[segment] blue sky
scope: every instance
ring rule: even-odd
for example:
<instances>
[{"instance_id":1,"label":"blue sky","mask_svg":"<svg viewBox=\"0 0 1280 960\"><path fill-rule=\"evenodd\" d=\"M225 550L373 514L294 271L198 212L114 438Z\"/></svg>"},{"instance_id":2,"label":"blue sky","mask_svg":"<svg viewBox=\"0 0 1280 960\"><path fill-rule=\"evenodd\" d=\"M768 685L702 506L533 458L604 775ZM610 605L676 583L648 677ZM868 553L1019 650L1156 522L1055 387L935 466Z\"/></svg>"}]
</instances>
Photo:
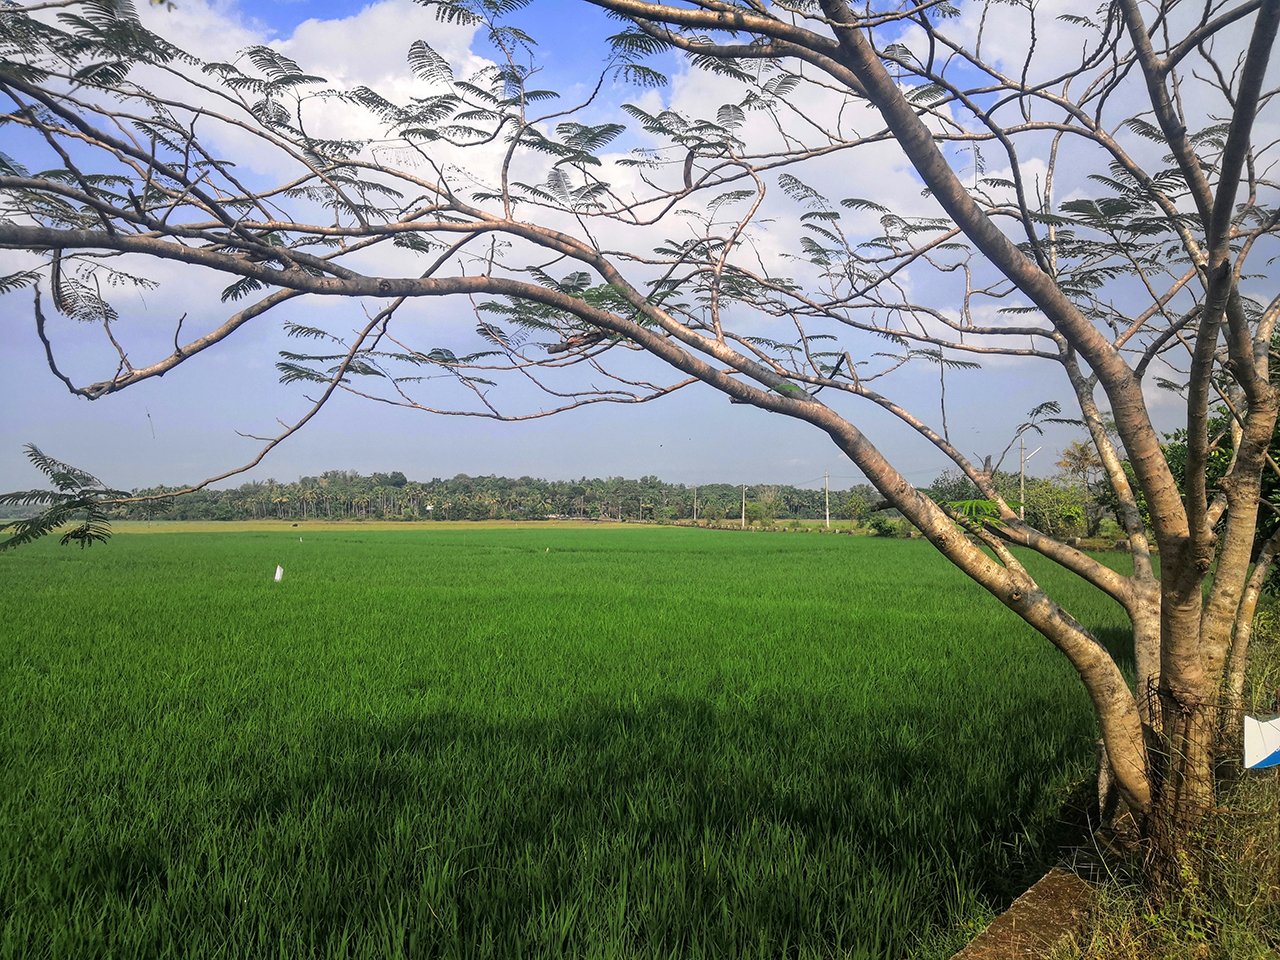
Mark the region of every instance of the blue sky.
<instances>
[{"instance_id":1,"label":"blue sky","mask_svg":"<svg viewBox=\"0 0 1280 960\"><path fill-rule=\"evenodd\" d=\"M329 469L401 470L415 480L461 473L568 477L654 474L674 482L813 482L827 470L843 484L857 481L857 472L825 436L810 427L729 402L711 389L695 385L670 398L636 407L597 406L534 422L511 424L433 417L339 396L304 431L287 441L262 466L232 482L271 477L288 479ZM0 348L9 372L0 382L0 490L30 485L40 479L23 458L20 445L30 441L123 487L188 483L233 467L252 456L258 446L237 433L266 434L306 409L299 391L279 388L273 367L276 345L267 333L254 331L189 362L167 376L93 403L71 396L49 373L30 318L29 293L1 299ZM1025 411L1052 395L1062 396L1063 384L1047 383L1045 367L1029 368L1027 377L1005 374L995 398L980 374L956 372L949 382L953 433L960 448L977 457L1001 450ZM603 57L601 38L620 28L595 8L573 0L537 0L528 15L544 39L545 86L562 89L591 75ZM916 483L925 483L946 466L938 455L875 411L841 402L839 408L867 431ZM366 5L335 2L240 4L239 20L283 42L305 20L350 17ZM900 378L899 389L924 413L936 414L937 373L924 369ZM165 301L148 303L141 324L189 310L217 316L219 303ZM65 320L51 326L53 339L75 364L85 329ZM1033 468L1050 473L1057 451L1080 432L1063 427L1051 433ZM302 64L323 74L323 64Z\"/></svg>"}]
</instances>

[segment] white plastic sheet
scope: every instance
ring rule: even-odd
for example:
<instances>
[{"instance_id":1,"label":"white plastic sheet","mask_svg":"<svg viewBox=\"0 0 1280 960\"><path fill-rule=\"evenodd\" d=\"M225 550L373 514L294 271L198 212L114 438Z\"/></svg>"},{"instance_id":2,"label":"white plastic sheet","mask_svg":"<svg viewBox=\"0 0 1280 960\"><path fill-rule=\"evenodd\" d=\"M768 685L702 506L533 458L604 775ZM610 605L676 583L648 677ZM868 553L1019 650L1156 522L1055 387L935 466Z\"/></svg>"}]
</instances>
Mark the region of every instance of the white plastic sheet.
<instances>
[{"instance_id":1,"label":"white plastic sheet","mask_svg":"<svg viewBox=\"0 0 1280 960\"><path fill-rule=\"evenodd\" d=\"M1244 720L1244 760L1246 768L1261 769L1280 766L1280 717L1255 718L1245 715Z\"/></svg>"}]
</instances>

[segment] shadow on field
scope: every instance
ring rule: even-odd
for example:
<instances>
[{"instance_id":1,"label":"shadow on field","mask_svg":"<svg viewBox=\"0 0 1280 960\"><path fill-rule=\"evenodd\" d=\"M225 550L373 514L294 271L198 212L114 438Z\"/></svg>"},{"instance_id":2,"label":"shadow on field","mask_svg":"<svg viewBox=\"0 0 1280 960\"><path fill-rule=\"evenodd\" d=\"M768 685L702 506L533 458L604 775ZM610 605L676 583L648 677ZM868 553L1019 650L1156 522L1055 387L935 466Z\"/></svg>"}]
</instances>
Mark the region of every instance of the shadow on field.
<instances>
[{"instance_id":1,"label":"shadow on field","mask_svg":"<svg viewBox=\"0 0 1280 960\"><path fill-rule=\"evenodd\" d=\"M1094 634L1098 640L1109 653L1123 672L1131 677L1135 669L1135 662L1132 631L1124 627L1102 627L1093 629Z\"/></svg>"},{"instance_id":2,"label":"shadow on field","mask_svg":"<svg viewBox=\"0 0 1280 960\"><path fill-rule=\"evenodd\" d=\"M780 956L809 954L877 957L906 955L929 925L1014 896L1038 870L1037 849L1060 801L1045 784L1045 771L1070 767L1070 735L1049 742L997 735L1026 725L1027 698L984 716L981 726L953 726L923 694L917 704L862 707L856 718L843 703L766 694L747 705L667 698L636 705L578 704L561 716L494 721L451 712L424 712L405 720L339 719L320 726L286 760L237 774L249 787L230 813L249 844L226 869L261 872L246 885L273 890L257 920L272 940L330 954L332 945L376 941L383 956Z\"/></svg>"}]
</instances>

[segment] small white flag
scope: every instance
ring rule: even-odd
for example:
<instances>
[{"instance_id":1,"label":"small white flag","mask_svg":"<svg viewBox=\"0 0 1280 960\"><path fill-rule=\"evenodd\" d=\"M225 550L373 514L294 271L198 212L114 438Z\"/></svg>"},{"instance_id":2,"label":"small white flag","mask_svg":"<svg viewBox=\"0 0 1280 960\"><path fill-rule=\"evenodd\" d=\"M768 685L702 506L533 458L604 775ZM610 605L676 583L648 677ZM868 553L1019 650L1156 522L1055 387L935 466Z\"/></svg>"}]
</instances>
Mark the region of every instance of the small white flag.
<instances>
[{"instance_id":1,"label":"small white flag","mask_svg":"<svg viewBox=\"0 0 1280 960\"><path fill-rule=\"evenodd\" d=\"M281 582L283 578L284 573L283 566L277 565L274 577L275 582Z\"/></svg>"},{"instance_id":2,"label":"small white flag","mask_svg":"<svg viewBox=\"0 0 1280 960\"><path fill-rule=\"evenodd\" d=\"M1256 718L1245 715L1244 720L1244 763L1246 768L1261 769L1280 766L1280 717Z\"/></svg>"}]
</instances>

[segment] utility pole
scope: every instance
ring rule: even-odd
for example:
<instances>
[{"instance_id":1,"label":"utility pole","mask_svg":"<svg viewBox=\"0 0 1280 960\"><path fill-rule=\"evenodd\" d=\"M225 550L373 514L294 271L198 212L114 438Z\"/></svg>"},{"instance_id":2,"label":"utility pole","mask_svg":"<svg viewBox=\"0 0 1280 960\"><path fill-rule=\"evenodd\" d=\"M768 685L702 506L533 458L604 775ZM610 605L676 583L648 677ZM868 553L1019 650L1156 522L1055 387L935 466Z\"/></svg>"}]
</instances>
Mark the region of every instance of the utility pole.
<instances>
[{"instance_id":1,"label":"utility pole","mask_svg":"<svg viewBox=\"0 0 1280 960\"><path fill-rule=\"evenodd\" d=\"M741 524L742 529L746 529L745 510L745 484L742 487L742 501Z\"/></svg>"},{"instance_id":2,"label":"utility pole","mask_svg":"<svg viewBox=\"0 0 1280 960\"><path fill-rule=\"evenodd\" d=\"M1043 447L1038 447L1029 454L1025 454L1025 441L1020 438L1020 470L1019 517L1020 521L1025 521L1025 469L1026 463L1040 451Z\"/></svg>"},{"instance_id":3,"label":"utility pole","mask_svg":"<svg viewBox=\"0 0 1280 960\"><path fill-rule=\"evenodd\" d=\"M696 524L698 517L698 506L697 493L698 489L695 484L693 491L693 519Z\"/></svg>"},{"instance_id":4,"label":"utility pole","mask_svg":"<svg viewBox=\"0 0 1280 960\"><path fill-rule=\"evenodd\" d=\"M1025 440L1020 436L1019 440L1020 448L1020 482L1019 505L1019 517L1020 521L1025 521L1025 465L1026 461L1025 452Z\"/></svg>"},{"instance_id":5,"label":"utility pole","mask_svg":"<svg viewBox=\"0 0 1280 960\"><path fill-rule=\"evenodd\" d=\"M830 530L830 515L829 492L829 471L824 471L824 489L825 511L825 527Z\"/></svg>"}]
</instances>

